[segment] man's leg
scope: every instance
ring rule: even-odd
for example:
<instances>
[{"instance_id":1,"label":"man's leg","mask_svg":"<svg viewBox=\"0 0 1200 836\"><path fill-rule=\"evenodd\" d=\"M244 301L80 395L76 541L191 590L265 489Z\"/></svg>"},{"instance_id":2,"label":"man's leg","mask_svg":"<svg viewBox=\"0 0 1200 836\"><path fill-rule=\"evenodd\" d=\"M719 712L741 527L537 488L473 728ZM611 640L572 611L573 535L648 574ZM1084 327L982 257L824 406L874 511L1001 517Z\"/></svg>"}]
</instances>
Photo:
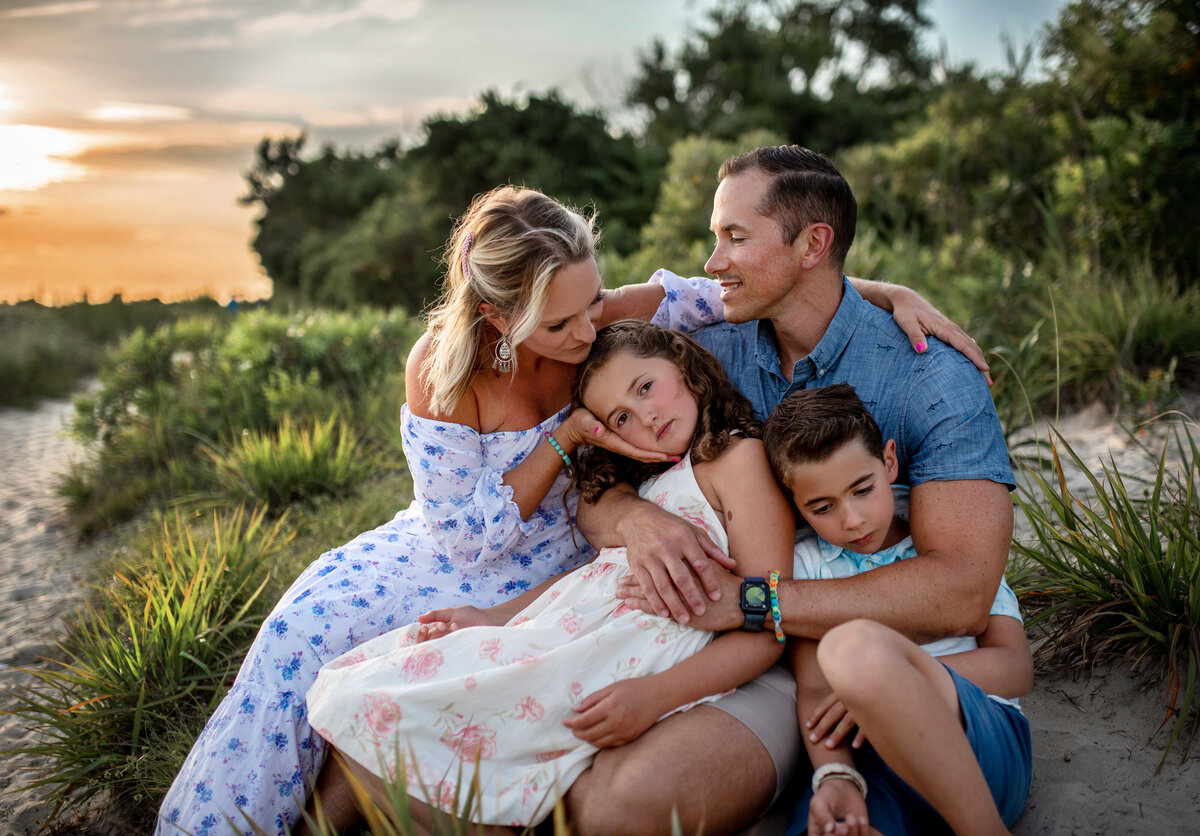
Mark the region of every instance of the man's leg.
<instances>
[{"instance_id":1,"label":"man's leg","mask_svg":"<svg viewBox=\"0 0 1200 836\"><path fill-rule=\"evenodd\" d=\"M661 834L670 831L671 808L677 809L683 833L723 834L732 832L755 821L770 804L776 793L776 769L767 748L747 726L720 709L702 705L662 720L633 743L599 752L592 767L573 784L566 797L567 810L575 831L595 836L606 834ZM778 723L794 723L793 715L785 713L778 716Z\"/></svg>"},{"instance_id":2,"label":"man's leg","mask_svg":"<svg viewBox=\"0 0 1200 836\"><path fill-rule=\"evenodd\" d=\"M917 645L890 629L870 621L853 621L828 631L818 647L818 660L827 679L885 763L930 803L956 833L1007 833L988 784L964 732L955 682L945 667Z\"/></svg>"}]
</instances>

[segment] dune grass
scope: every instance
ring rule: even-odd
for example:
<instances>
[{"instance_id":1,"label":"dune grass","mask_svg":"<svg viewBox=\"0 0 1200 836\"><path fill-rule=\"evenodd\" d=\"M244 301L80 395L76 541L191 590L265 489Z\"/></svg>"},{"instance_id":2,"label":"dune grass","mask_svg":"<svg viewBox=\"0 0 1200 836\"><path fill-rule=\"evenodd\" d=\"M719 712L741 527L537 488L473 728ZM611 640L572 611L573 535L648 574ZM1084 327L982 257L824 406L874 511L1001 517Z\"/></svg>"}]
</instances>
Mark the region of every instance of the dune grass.
<instances>
[{"instance_id":1,"label":"dune grass","mask_svg":"<svg viewBox=\"0 0 1200 836\"><path fill-rule=\"evenodd\" d=\"M1166 444L1149 480L1121 474L1111 461L1095 474L1059 435L1050 442L1052 467L1047 470L1028 468L1015 500L1032 527L1032 540L1014 542L1014 553L1028 565L1017 581L1031 634L1042 641L1036 656L1042 665L1054 667L1090 667L1101 661L1117 660L1159 675L1165 685L1163 764L1176 745L1185 759L1200 728L1200 478L1200 451L1190 426L1178 427L1173 442L1181 466L1178 471L1167 461L1171 445ZM1093 495L1090 499L1072 494L1066 475L1071 469L1085 474Z\"/></svg>"}]
</instances>

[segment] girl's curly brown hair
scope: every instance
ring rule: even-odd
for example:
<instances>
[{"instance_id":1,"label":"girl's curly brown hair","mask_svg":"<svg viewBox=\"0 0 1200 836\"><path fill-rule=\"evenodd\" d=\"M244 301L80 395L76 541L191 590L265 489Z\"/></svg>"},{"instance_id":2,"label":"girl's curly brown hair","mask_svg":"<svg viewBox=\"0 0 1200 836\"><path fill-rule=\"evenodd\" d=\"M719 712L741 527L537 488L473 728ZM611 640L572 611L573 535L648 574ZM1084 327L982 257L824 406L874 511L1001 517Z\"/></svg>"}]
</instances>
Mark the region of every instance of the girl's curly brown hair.
<instances>
[{"instance_id":1,"label":"girl's curly brown hair","mask_svg":"<svg viewBox=\"0 0 1200 836\"><path fill-rule=\"evenodd\" d=\"M748 437L760 438L762 426L754 419L752 405L732 384L715 358L688 336L644 321L627 319L615 322L598 331L590 353L577 370L572 385L573 406L582 406L582 394L594 373L617 353L628 352L637 357L667 359L680 368L685 385L698 401L698 419L690 450L692 464L714 460L725 450L734 430ZM587 446L578 450L574 484L584 501L594 503L609 486L625 481L635 486L670 467L670 462L641 462L618 455L598 446Z\"/></svg>"}]
</instances>

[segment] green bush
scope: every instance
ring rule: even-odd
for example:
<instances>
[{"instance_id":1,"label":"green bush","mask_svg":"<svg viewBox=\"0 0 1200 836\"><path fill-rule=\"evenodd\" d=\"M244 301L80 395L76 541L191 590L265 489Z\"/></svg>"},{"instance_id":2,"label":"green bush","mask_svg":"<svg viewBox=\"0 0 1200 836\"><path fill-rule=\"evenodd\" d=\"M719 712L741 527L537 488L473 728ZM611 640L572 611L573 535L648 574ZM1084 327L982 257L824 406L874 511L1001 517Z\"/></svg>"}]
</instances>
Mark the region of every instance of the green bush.
<instances>
[{"instance_id":1,"label":"green bush","mask_svg":"<svg viewBox=\"0 0 1200 836\"><path fill-rule=\"evenodd\" d=\"M95 443L95 457L76 471L62 489L88 528L100 529L130 517L150 504L201 493L211 481L201 450L213 451L219 461L250 437L274 436L285 419L304 424L327 419L334 412L342 415L346 430L374 445L366 419L355 411L369 402L374 391L392 389L391 379L401 375L407 351L418 330L402 313L368 309L356 312L305 312L290 314L253 311L229 321L188 319L148 332L137 331L110 354L100 372L100 391L78 400L73 428L78 438ZM347 484L344 474L330 485L338 491ZM247 496L269 493L261 483Z\"/></svg>"},{"instance_id":2,"label":"green bush","mask_svg":"<svg viewBox=\"0 0 1200 836\"><path fill-rule=\"evenodd\" d=\"M0 347L0 406L32 407L42 398L67 396L78 388L82 380L98 371L107 346L140 328L153 328L182 316L218 317L223 311L211 300L166 304L155 301L124 303L118 298L103 304L80 303L54 308L31 302L0 306L0 332L6 337Z\"/></svg>"},{"instance_id":3,"label":"green bush","mask_svg":"<svg viewBox=\"0 0 1200 836\"><path fill-rule=\"evenodd\" d=\"M317 422L306 428L297 426L291 419L284 419L275 432L245 432L228 451L211 450L216 488L233 503L244 502L265 507L278 512L296 503L327 495L339 498L358 486L374 469L376 457L365 454L354 432L336 415Z\"/></svg>"}]
</instances>

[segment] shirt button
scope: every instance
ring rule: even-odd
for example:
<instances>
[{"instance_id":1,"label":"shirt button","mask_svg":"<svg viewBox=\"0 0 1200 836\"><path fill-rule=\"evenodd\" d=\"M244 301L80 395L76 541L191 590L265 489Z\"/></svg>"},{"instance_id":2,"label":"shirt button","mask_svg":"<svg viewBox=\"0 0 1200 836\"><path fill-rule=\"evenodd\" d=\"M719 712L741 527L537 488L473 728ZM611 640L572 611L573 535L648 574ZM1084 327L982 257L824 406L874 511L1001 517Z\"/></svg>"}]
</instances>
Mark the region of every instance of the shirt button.
<instances>
[{"instance_id":1,"label":"shirt button","mask_svg":"<svg viewBox=\"0 0 1200 836\"><path fill-rule=\"evenodd\" d=\"M818 371L818 375L820 376L824 376L827 372L827 370L825 369L819 369Z\"/></svg>"}]
</instances>

